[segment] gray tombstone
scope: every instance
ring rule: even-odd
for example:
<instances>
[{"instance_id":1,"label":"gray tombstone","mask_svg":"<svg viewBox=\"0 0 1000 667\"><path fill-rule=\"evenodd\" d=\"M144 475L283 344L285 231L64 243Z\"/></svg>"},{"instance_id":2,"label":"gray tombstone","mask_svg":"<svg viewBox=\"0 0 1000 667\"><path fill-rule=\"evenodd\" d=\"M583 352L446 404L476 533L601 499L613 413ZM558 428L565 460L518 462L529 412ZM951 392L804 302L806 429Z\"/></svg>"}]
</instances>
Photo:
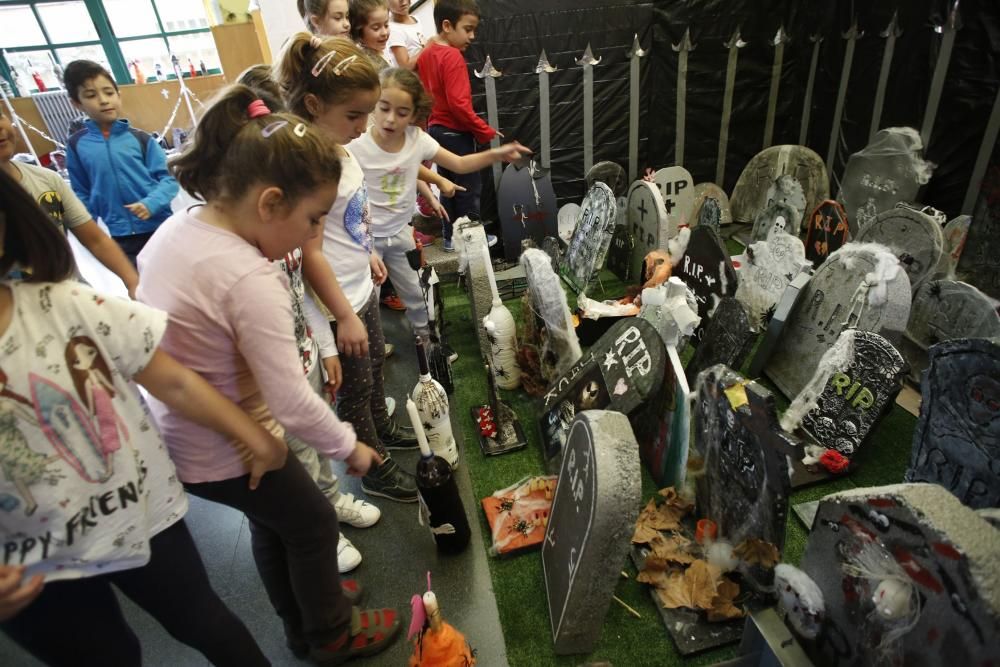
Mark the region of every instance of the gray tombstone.
<instances>
[{"instance_id":1,"label":"gray tombstone","mask_svg":"<svg viewBox=\"0 0 1000 667\"><path fill-rule=\"evenodd\" d=\"M630 229L628 224L619 224L614 229L606 260L606 268L626 284L635 279L641 283L643 277L633 273L632 263L635 246L635 238Z\"/></svg>"},{"instance_id":2,"label":"gray tombstone","mask_svg":"<svg viewBox=\"0 0 1000 667\"><path fill-rule=\"evenodd\" d=\"M692 219L691 227L700 226L705 226L714 230L717 234L721 234L722 212L719 201L713 198L706 198L698 210L697 218Z\"/></svg>"},{"instance_id":3,"label":"gray tombstone","mask_svg":"<svg viewBox=\"0 0 1000 667\"><path fill-rule=\"evenodd\" d=\"M465 282L469 293L473 319L483 359L491 359L491 346L486 337L485 329L479 325L492 308L493 290L490 273L482 250L487 242L485 231L480 222L473 222L464 217L454 226L454 236L455 246L460 255L460 266L465 267Z\"/></svg>"},{"instance_id":4,"label":"gray tombstone","mask_svg":"<svg viewBox=\"0 0 1000 667\"><path fill-rule=\"evenodd\" d=\"M618 320L589 350L587 354L551 384L543 399L543 407L539 419L545 460L549 469L556 469L561 459L570 425L578 412L591 409L609 409L628 415L639 408L654 393L659 389L663 379L666 355L663 343L654 326L644 319L635 317Z\"/></svg>"},{"instance_id":5,"label":"gray tombstone","mask_svg":"<svg viewBox=\"0 0 1000 667\"><path fill-rule=\"evenodd\" d=\"M997 311L997 304L973 286L966 283L949 280L934 280L926 282L919 288L914 296L908 323L900 348L910 367L910 378L919 385L922 372L927 366L927 354L930 346L948 340L967 338L1000 338L1000 316Z\"/></svg>"},{"instance_id":6,"label":"gray tombstone","mask_svg":"<svg viewBox=\"0 0 1000 667\"><path fill-rule=\"evenodd\" d=\"M972 284L993 298L1000 299L1000 221L1000 169L994 168L988 172L983 182L981 193L974 209L965 246L958 263L958 278Z\"/></svg>"},{"instance_id":7,"label":"gray tombstone","mask_svg":"<svg viewBox=\"0 0 1000 667\"><path fill-rule=\"evenodd\" d=\"M794 235L798 235L800 230L802 221L806 212L806 198L801 184L793 175L785 174L778 177L771 185L766 195L766 207L778 202L786 204L798 213L797 218L791 221L787 232Z\"/></svg>"},{"instance_id":8,"label":"gray tombstone","mask_svg":"<svg viewBox=\"0 0 1000 667\"><path fill-rule=\"evenodd\" d=\"M733 220L739 222L752 222L760 211L766 207L768 190L778 177L787 174L795 177L802 186L806 201L806 211L813 211L818 204L830 196L829 179L824 162L815 152L805 146L791 145L780 145L767 148L753 157L741 173L730 199Z\"/></svg>"},{"instance_id":9,"label":"gray tombstone","mask_svg":"<svg viewBox=\"0 0 1000 667\"><path fill-rule=\"evenodd\" d=\"M573 203L567 203L560 208L557 215L558 235L561 241L568 244L571 240L578 221L581 209L579 204Z\"/></svg>"},{"instance_id":10,"label":"gray tombstone","mask_svg":"<svg viewBox=\"0 0 1000 667\"><path fill-rule=\"evenodd\" d=\"M960 215L947 222L942 232L944 241L944 252L937 268L934 273L934 277L952 279L956 274L961 255L965 246L972 217L968 215Z\"/></svg>"},{"instance_id":11,"label":"gray tombstone","mask_svg":"<svg viewBox=\"0 0 1000 667\"><path fill-rule=\"evenodd\" d=\"M626 217L629 230L634 238L634 245L630 267L630 274L642 281L642 268L644 259L651 250L666 249L668 240L677 234L676 217L668 217L661 194L654 184L642 180L638 180L633 183L628 192L628 200Z\"/></svg>"},{"instance_id":12,"label":"gray tombstone","mask_svg":"<svg viewBox=\"0 0 1000 667\"><path fill-rule=\"evenodd\" d=\"M910 279L911 288L914 292L937 268L942 256L944 243L940 224L930 216L910 207L898 206L880 214L872 221L861 229L855 238L858 243L878 243L887 247L899 258L900 262Z\"/></svg>"},{"instance_id":13,"label":"gray tombstone","mask_svg":"<svg viewBox=\"0 0 1000 667\"><path fill-rule=\"evenodd\" d=\"M1000 532L972 510L963 506L939 486L920 484L906 484L844 491L826 497L821 501L800 567L821 590L825 603L825 618L815 639L803 643L815 664L873 667L890 664L941 667L997 664L1000 656L1000 586L996 576L1000 569Z\"/></svg>"},{"instance_id":14,"label":"gray tombstone","mask_svg":"<svg viewBox=\"0 0 1000 667\"><path fill-rule=\"evenodd\" d=\"M893 343L899 342L909 314L911 296L908 277L898 266L898 259L886 248L873 244L848 244L833 254L816 271L785 327L776 349L766 368L767 375L787 397L796 396L812 376L823 354L838 338L843 329L852 328L879 333Z\"/></svg>"},{"instance_id":15,"label":"gray tombstone","mask_svg":"<svg viewBox=\"0 0 1000 667\"><path fill-rule=\"evenodd\" d=\"M609 161L603 161L594 164L585 176L586 183L588 190L597 182L603 183L609 187L617 198L624 195L628 187L627 175L622 167L616 163Z\"/></svg>"},{"instance_id":16,"label":"gray tombstone","mask_svg":"<svg viewBox=\"0 0 1000 667\"><path fill-rule=\"evenodd\" d=\"M846 165L838 199L844 206L850 227L851 237L855 240L860 230L875 220L879 214L892 208L900 201L914 201L921 185L929 180L932 166L922 159L922 142L918 133L913 128L887 128L879 131L868 145L860 151L851 155Z\"/></svg>"},{"instance_id":17,"label":"gray tombstone","mask_svg":"<svg viewBox=\"0 0 1000 667\"><path fill-rule=\"evenodd\" d=\"M589 410L576 415L570 430L542 546L542 562L555 654L590 653L601 636L601 629L628 551L641 500L641 481L638 446L626 416L613 411Z\"/></svg>"},{"instance_id":18,"label":"gray tombstone","mask_svg":"<svg viewBox=\"0 0 1000 667\"><path fill-rule=\"evenodd\" d=\"M681 279L694 292L698 305L698 315L702 318L701 325L692 338L692 344L697 345L701 340L710 315L723 297L735 295L737 287L737 276L729 256L717 234L708 227L696 227L691 232L688 244L683 256L674 268L674 275Z\"/></svg>"},{"instance_id":19,"label":"gray tombstone","mask_svg":"<svg viewBox=\"0 0 1000 667\"><path fill-rule=\"evenodd\" d=\"M684 168L680 166L673 166L658 170L654 176L654 182L662 196L667 216L669 220L668 224L675 234L678 227L683 224L689 224L689 217L694 199L694 184L690 173Z\"/></svg>"},{"instance_id":20,"label":"gray tombstone","mask_svg":"<svg viewBox=\"0 0 1000 667\"><path fill-rule=\"evenodd\" d=\"M939 484L952 493L964 504L974 508L1000 506L1000 346L992 341L981 339L965 339L943 342L930 348L929 363L922 387L922 399L919 419L914 434L910 466L906 474L907 481L924 481Z\"/></svg>"},{"instance_id":21,"label":"gray tombstone","mask_svg":"<svg viewBox=\"0 0 1000 667\"><path fill-rule=\"evenodd\" d=\"M542 377L547 380L554 379L576 364L582 355L565 294L559 279L552 266L550 256L536 248L522 252L520 263L524 269L528 286L533 314L540 323L539 329L545 328L539 353Z\"/></svg>"},{"instance_id":22,"label":"gray tombstone","mask_svg":"<svg viewBox=\"0 0 1000 667\"><path fill-rule=\"evenodd\" d=\"M724 190L714 183L707 182L694 185L694 197L691 211L687 218L691 227L697 226L700 222L700 212L705 202L709 199L714 199L719 206L720 214L719 219L720 225L727 225L733 222L729 199Z\"/></svg>"},{"instance_id":23,"label":"gray tombstone","mask_svg":"<svg viewBox=\"0 0 1000 667\"><path fill-rule=\"evenodd\" d=\"M692 383L701 371L717 364L723 364L731 368L740 369L756 338L756 334L746 307L735 298L723 297L704 330L704 335L691 360L688 364L686 371L688 381Z\"/></svg>"},{"instance_id":24,"label":"gray tombstone","mask_svg":"<svg viewBox=\"0 0 1000 667\"><path fill-rule=\"evenodd\" d=\"M766 326L788 286L799 273L809 268L810 264L806 258L803 244L798 238L789 234L775 232L768 240L755 242L747 249L738 287L734 296L747 308L752 327L757 331L763 330Z\"/></svg>"},{"instance_id":25,"label":"gray tombstone","mask_svg":"<svg viewBox=\"0 0 1000 667\"><path fill-rule=\"evenodd\" d=\"M617 218L617 206L614 195L610 188L599 181L591 187L581 206L579 220L568 248L562 267L562 275L577 293L584 291L586 287L603 265Z\"/></svg>"},{"instance_id":26,"label":"gray tombstone","mask_svg":"<svg viewBox=\"0 0 1000 667\"><path fill-rule=\"evenodd\" d=\"M718 528L718 535L735 545L747 539L765 540L782 550L790 489L786 454L793 446L777 422L773 396L756 382L748 382L740 375L721 364L701 372L696 383L692 449L689 458L689 472L696 475L696 506L699 517L713 520Z\"/></svg>"},{"instance_id":27,"label":"gray tombstone","mask_svg":"<svg viewBox=\"0 0 1000 667\"><path fill-rule=\"evenodd\" d=\"M759 212L754 221L750 239L751 243L766 240L776 233L783 233L798 236L798 224L796 220L798 213L794 208L783 202L778 201L771 203Z\"/></svg>"},{"instance_id":28,"label":"gray tombstone","mask_svg":"<svg viewBox=\"0 0 1000 667\"><path fill-rule=\"evenodd\" d=\"M808 226L805 243L806 257L817 267L824 262L829 255L837 250L848 242L849 232L849 227L846 215L841 204L833 200L825 200L815 209L807 222Z\"/></svg>"},{"instance_id":29,"label":"gray tombstone","mask_svg":"<svg viewBox=\"0 0 1000 667\"><path fill-rule=\"evenodd\" d=\"M768 322L764 335L757 347L749 368L749 376L754 378L759 377L776 349L785 327L801 296L812 277L812 272L802 272L796 276L784 291L781 298Z\"/></svg>"}]
</instances>

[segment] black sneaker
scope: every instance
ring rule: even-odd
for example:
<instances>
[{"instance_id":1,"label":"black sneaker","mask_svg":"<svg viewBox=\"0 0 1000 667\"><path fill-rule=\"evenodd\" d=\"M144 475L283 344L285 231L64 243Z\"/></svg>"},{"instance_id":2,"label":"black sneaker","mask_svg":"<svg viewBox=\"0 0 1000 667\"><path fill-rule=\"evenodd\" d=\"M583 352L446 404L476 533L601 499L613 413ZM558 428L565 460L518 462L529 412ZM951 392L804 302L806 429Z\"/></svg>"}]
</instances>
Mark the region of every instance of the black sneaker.
<instances>
[{"instance_id":1,"label":"black sneaker","mask_svg":"<svg viewBox=\"0 0 1000 667\"><path fill-rule=\"evenodd\" d=\"M416 450L418 447L417 439L414 430L410 427L404 426L400 424L394 419L390 419L388 428L384 431L378 434L380 440L385 448L389 450Z\"/></svg>"},{"instance_id":2,"label":"black sneaker","mask_svg":"<svg viewBox=\"0 0 1000 667\"><path fill-rule=\"evenodd\" d=\"M368 494L382 497L399 502L416 502L418 495L415 479L413 475L402 470L394 460L390 459L371 471L362 478L362 489Z\"/></svg>"}]
</instances>

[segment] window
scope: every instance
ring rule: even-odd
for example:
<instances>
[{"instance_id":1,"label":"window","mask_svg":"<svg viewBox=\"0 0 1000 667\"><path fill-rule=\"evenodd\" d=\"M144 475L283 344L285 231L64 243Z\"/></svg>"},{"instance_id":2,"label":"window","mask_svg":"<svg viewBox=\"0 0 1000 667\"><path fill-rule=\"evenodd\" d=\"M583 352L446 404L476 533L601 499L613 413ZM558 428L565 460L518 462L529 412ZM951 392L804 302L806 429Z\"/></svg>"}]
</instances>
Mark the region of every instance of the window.
<instances>
[{"instance_id":1,"label":"window","mask_svg":"<svg viewBox=\"0 0 1000 667\"><path fill-rule=\"evenodd\" d=\"M0 73L20 96L60 87L61 68L72 60L84 58L96 61L108 68L118 83L134 83L138 69L148 81L176 78L170 56L176 56L181 76L190 76L190 72L216 74L221 72L218 56L202 0L37 0L30 2L0 1L0 24L5 28L0 34Z\"/></svg>"}]
</instances>

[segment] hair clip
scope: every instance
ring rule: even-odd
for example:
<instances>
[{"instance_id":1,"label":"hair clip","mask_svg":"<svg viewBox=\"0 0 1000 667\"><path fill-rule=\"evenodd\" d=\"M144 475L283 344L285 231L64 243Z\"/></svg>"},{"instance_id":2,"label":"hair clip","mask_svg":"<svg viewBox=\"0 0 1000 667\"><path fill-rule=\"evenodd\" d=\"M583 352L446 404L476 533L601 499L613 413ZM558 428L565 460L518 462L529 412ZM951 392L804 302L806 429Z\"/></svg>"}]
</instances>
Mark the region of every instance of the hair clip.
<instances>
[{"instance_id":1,"label":"hair clip","mask_svg":"<svg viewBox=\"0 0 1000 667\"><path fill-rule=\"evenodd\" d=\"M285 120L281 120L270 123L260 132L265 139L268 138L275 133L289 124L289 121Z\"/></svg>"},{"instance_id":2,"label":"hair clip","mask_svg":"<svg viewBox=\"0 0 1000 667\"><path fill-rule=\"evenodd\" d=\"M334 49L320 58L311 70L312 76L317 77L321 74L323 70L337 55L337 51ZM333 67L333 73L338 76L342 74L350 65L357 61L358 55L352 55L343 59Z\"/></svg>"},{"instance_id":3,"label":"hair clip","mask_svg":"<svg viewBox=\"0 0 1000 667\"><path fill-rule=\"evenodd\" d=\"M293 133L300 138L303 138L306 134L308 130L308 126L304 123L298 123L293 129Z\"/></svg>"},{"instance_id":4,"label":"hair clip","mask_svg":"<svg viewBox=\"0 0 1000 667\"><path fill-rule=\"evenodd\" d=\"M247 110L248 118L252 120L259 117L266 116L271 114L270 110L263 101L259 99L255 99L248 105Z\"/></svg>"}]
</instances>

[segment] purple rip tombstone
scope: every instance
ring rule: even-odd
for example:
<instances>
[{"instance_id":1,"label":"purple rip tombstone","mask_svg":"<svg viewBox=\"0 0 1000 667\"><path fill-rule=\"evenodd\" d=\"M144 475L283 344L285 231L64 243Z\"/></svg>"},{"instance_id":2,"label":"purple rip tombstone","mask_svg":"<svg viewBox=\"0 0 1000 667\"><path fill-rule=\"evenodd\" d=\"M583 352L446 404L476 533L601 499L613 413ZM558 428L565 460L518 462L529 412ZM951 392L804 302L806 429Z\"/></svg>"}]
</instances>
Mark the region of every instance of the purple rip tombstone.
<instances>
[{"instance_id":1,"label":"purple rip tombstone","mask_svg":"<svg viewBox=\"0 0 1000 667\"><path fill-rule=\"evenodd\" d=\"M847 243L849 235L849 227L846 215L842 206L834 200L825 200L815 209L807 223L808 227L805 244L806 257L817 267L825 261L828 256Z\"/></svg>"},{"instance_id":2,"label":"purple rip tombstone","mask_svg":"<svg viewBox=\"0 0 1000 667\"><path fill-rule=\"evenodd\" d=\"M698 303L698 314L702 319L701 327L696 331L691 344L698 345L701 340L710 315L723 297L735 294L737 287L737 275L728 254L715 231L707 227L696 227L691 232L688 244L683 256L674 269L674 275L681 279L693 292Z\"/></svg>"}]
</instances>

